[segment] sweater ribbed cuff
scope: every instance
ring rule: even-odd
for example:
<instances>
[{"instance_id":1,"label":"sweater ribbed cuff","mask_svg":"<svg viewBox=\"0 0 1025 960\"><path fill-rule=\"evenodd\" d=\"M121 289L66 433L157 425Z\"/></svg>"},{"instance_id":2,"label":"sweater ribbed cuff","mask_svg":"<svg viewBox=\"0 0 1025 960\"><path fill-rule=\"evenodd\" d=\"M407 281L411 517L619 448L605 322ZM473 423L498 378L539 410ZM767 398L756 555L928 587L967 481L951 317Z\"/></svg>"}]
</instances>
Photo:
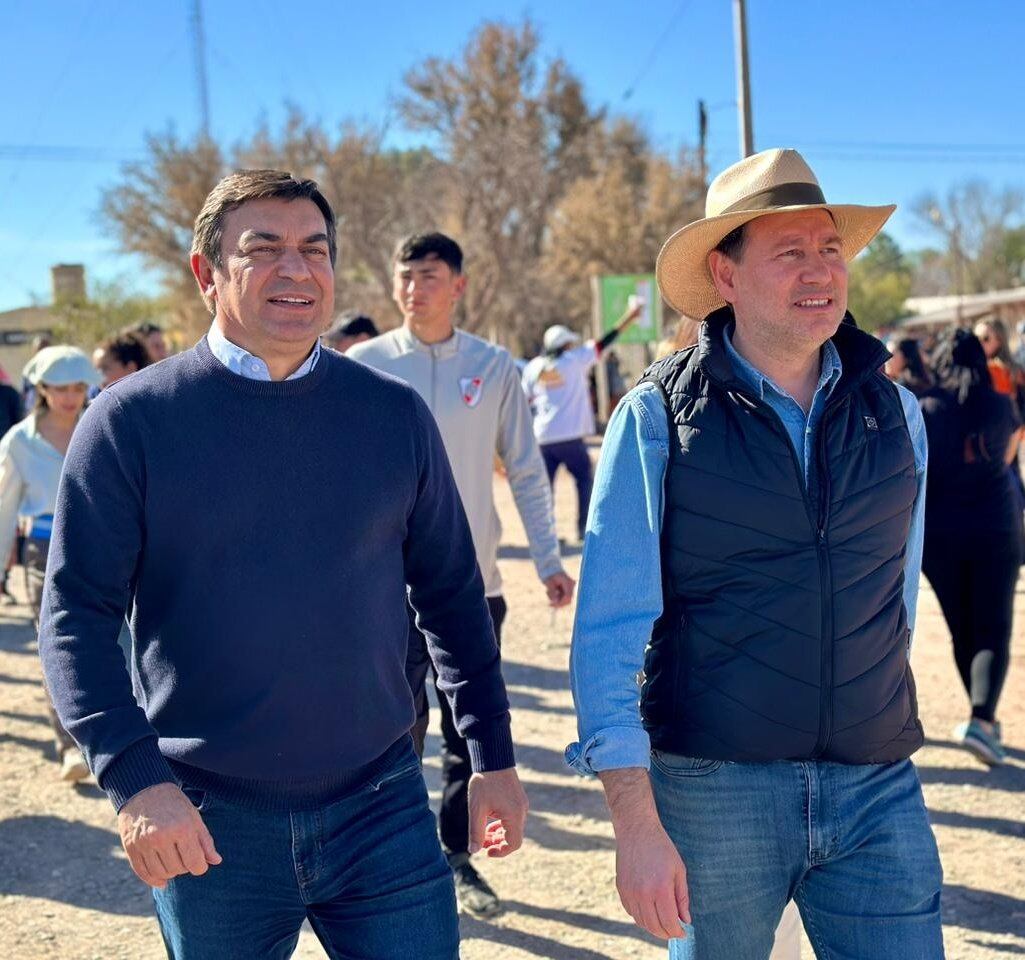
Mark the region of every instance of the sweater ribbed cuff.
<instances>
[{"instance_id":1,"label":"sweater ribbed cuff","mask_svg":"<svg viewBox=\"0 0 1025 960\"><path fill-rule=\"evenodd\" d=\"M156 737L150 737L136 742L115 758L102 774L100 785L118 812L134 796L148 787L165 782L178 783L169 765L158 749Z\"/></svg>"},{"instance_id":2,"label":"sweater ribbed cuff","mask_svg":"<svg viewBox=\"0 0 1025 960\"><path fill-rule=\"evenodd\" d=\"M554 557L547 558L537 563L536 568L539 578L543 581L558 573L566 573L560 558L557 553Z\"/></svg>"},{"instance_id":3,"label":"sweater ribbed cuff","mask_svg":"<svg viewBox=\"0 0 1025 960\"><path fill-rule=\"evenodd\" d=\"M475 735L465 738L473 772L489 772L515 767L515 760L509 720L506 718L487 727L479 727L474 730Z\"/></svg>"}]
</instances>

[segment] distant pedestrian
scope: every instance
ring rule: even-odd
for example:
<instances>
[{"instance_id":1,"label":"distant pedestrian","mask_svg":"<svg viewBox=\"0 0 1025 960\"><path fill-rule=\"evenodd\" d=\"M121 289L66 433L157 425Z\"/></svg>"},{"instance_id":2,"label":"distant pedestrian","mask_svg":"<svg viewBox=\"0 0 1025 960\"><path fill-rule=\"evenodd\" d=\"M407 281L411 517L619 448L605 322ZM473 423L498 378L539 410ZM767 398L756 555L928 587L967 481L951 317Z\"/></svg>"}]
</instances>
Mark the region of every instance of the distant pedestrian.
<instances>
[{"instance_id":1,"label":"distant pedestrian","mask_svg":"<svg viewBox=\"0 0 1025 960\"><path fill-rule=\"evenodd\" d=\"M105 389L122 378L146 367L153 361L143 340L136 333L121 333L109 338L98 346L93 353L93 364L101 377L101 387Z\"/></svg>"},{"instance_id":2,"label":"distant pedestrian","mask_svg":"<svg viewBox=\"0 0 1025 960\"><path fill-rule=\"evenodd\" d=\"M126 332L134 334L142 341L153 363L167 358L170 354L164 330L160 325L152 322L141 322Z\"/></svg>"},{"instance_id":3,"label":"distant pedestrian","mask_svg":"<svg viewBox=\"0 0 1025 960\"><path fill-rule=\"evenodd\" d=\"M423 398L437 423L468 520L499 649L506 610L497 558L502 530L494 500L495 455L502 463L523 525L538 578L553 609L570 604L575 584L562 567L552 510L551 497L513 359L505 349L454 327L452 314L469 281L463 270L463 253L457 242L440 232L410 235L399 242L393 255L393 297L403 317L403 325L351 350L348 357L406 381ZM471 863L467 840L468 789L473 749L458 732L450 708L435 682L441 719L442 794L438 818L441 843L454 874L459 906L481 916L494 915L501 907L496 893ZM418 714L412 735L422 754L429 716L427 674L431 667L420 623L411 622L406 667Z\"/></svg>"},{"instance_id":4,"label":"distant pedestrian","mask_svg":"<svg viewBox=\"0 0 1025 960\"><path fill-rule=\"evenodd\" d=\"M1013 460L1019 423L1010 399L994 389L981 342L969 331L956 330L937 346L934 356L937 385L920 399L929 443L929 456L923 570L933 587L951 633L957 667L970 701L970 716L954 733L964 746L989 765L1003 764L1006 756L996 710L1008 668L1014 596L1022 555L1022 514L1019 498L1006 464Z\"/></svg>"},{"instance_id":5,"label":"distant pedestrian","mask_svg":"<svg viewBox=\"0 0 1025 960\"><path fill-rule=\"evenodd\" d=\"M577 540L582 542L592 487L592 467L584 438L595 432L595 418L588 385L588 375L603 353L642 312L643 303L633 302L612 330L599 339L582 342L580 336L564 325L552 325L545 331L543 339L544 353L530 361L522 375L522 384L534 415L533 426L535 436L540 446L550 484L554 485L555 475L560 465L564 465L574 479L577 492Z\"/></svg>"},{"instance_id":6,"label":"distant pedestrian","mask_svg":"<svg viewBox=\"0 0 1025 960\"><path fill-rule=\"evenodd\" d=\"M1025 374L1015 361L1010 349L1008 333L1005 325L999 319L989 318L976 324L974 332L984 350L992 383L997 392L1012 398L1021 413L1025 393Z\"/></svg>"},{"instance_id":7,"label":"distant pedestrian","mask_svg":"<svg viewBox=\"0 0 1025 960\"><path fill-rule=\"evenodd\" d=\"M661 359L678 351L694 345L698 342L700 327L700 322L686 316L681 315L670 336L659 342L656 349L655 360Z\"/></svg>"},{"instance_id":8,"label":"distant pedestrian","mask_svg":"<svg viewBox=\"0 0 1025 960\"><path fill-rule=\"evenodd\" d=\"M69 346L51 346L39 351L25 368L25 377L34 387L34 406L29 416L7 431L0 442L0 557L8 558L18 525L24 535L23 560L28 598L38 630L43 586L59 480L69 442L85 406L88 389L99 380L84 352ZM74 782L88 777L89 770L75 742L59 721L48 696L47 703L62 779Z\"/></svg>"},{"instance_id":9,"label":"distant pedestrian","mask_svg":"<svg viewBox=\"0 0 1025 960\"><path fill-rule=\"evenodd\" d=\"M922 356L917 339L903 338L889 343L891 356L884 365L885 373L889 378L905 387L917 396L921 396L933 385L933 378Z\"/></svg>"},{"instance_id":10,"label":"distant pedestrian","mask_svg":"<svg viewBox=\"0 0 1025 960\"><path fill-rule=\"evenodd\" d=\"M342 313L323 336L324 341L330 348L344 354L355 345L377 337L379 333L378 329L372 318L364 314L351 311L347 311Z\"/></svg>"}]
</instances>

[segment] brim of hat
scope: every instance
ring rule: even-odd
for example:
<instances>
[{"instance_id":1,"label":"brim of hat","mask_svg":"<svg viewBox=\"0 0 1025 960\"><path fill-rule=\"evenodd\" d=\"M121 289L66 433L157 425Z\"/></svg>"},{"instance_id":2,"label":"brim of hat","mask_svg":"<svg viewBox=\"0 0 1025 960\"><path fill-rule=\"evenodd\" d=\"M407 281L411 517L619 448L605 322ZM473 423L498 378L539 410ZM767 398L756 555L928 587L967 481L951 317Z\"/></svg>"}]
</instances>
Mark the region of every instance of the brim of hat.
<instances>
[{"instance_id":1,"label":"brim of hat","mask_svg":"<svg viewBox=\"0 0 1025 960\"><path fill-rule=\"evenodd\" d=\"M744 224L760 217L820 209L828 210L833 216L842 245L844 257L849 262L875 237L895 210L896 205L874 206L825 204L796 205L765 210L736 211L720 216L699 220L676 231L663 245L656 263L656 276L661 296L674 310L699 321L726 304L714 286L707 262L708 255L726 235Z\"/></svg>"}]
</instances>

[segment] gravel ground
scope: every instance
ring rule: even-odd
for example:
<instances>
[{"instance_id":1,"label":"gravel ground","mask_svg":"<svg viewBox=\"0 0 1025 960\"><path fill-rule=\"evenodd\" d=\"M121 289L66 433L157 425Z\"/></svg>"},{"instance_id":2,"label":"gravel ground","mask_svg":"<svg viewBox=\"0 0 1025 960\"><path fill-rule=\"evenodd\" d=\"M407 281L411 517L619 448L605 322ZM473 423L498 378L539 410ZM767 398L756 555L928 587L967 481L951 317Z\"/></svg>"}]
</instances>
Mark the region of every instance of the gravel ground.
<instances>
[{"instance_id":1,"label":"gravel ground","mask_svg":"<svg viewBox=\"0 0 1025 960\"><path fill-rule=\"evenodd\" d=\"M505 914L490 923L462 917L464 960L618 960L665 957L664 949L636 929L620 907L615 891L613 839L600 789L570 774L561 761L563 747L575 734L566 671L572 618L567 611L550 616L526 553L525 538L504 483L497 480L497 494L507 534L502 563L510 611L504 634L505 659L521 773L532 803L525 849L509 860L483 862L481 869L505 901ZM0 958L78 960L147 960L164 956L148 892L132 875L115 834L112 808L95 786L71 788L56 779L33 634L25 607L0 608ZM949 649L949 640L934 598L923 581L914 664L929 743L916 757L945 867L944 913L947 954L956 960L981 960L1025 953L1025 750L1013 749L1009 766L990 772L952 743L949 731L965 714L964 698ZM1025 665L1019 628L1002 713L1007 743L1025 746ZM572 485L560 478L556 503L561 532L572 532ZM437 740L431 735L426 773L433 797L437 797ZM325 956L308 929L295 956L308 960ZM1025 586L1018 587L1019 624L1025 609ZM580 557L572 554L567 562L575 575Z\"/></svg>"}]
</instances>

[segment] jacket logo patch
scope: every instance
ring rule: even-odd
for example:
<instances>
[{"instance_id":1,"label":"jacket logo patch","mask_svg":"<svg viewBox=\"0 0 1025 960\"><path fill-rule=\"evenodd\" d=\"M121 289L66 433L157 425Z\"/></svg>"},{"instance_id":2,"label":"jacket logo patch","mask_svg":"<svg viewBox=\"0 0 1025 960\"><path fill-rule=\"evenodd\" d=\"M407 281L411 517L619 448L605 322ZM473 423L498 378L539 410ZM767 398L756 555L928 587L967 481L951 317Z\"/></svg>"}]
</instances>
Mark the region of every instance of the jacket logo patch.
<instances>
[{"instance_id":1,"label":"jacket logo patch","mask_svg":"<svg viewBox=\"0 0 1025 960\"><path fill-rule=\"evenodd\" d=\"M878 431L879 427L876 418L869 416L864 416L865 427L869 430Z\"/></svg>"},{"instance_id":2,"label":"jacket logo patch","mask_svg":"<svg viewBox=\"0 0 1025 960\"><path fill-rule=\"evenodd\" d=\"M460 378L459 384L461 396L463 401L468 408L473 408L477 406L481 400L483 387L483 382L482 377L476 377Z\"/></svg>"}]
</instances>

